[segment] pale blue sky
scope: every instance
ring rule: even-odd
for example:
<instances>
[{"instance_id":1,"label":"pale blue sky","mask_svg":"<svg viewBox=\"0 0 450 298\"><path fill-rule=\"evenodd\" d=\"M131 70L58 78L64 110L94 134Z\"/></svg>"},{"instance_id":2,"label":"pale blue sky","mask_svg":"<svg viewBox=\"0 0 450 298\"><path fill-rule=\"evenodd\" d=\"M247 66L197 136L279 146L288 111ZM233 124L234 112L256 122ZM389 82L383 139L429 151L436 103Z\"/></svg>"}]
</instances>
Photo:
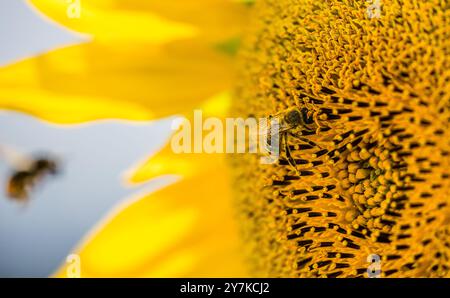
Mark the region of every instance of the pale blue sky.
<instances>
[{"instance_id":1,"label":"pale blue sky","mask_svg":"<svg viewBox=\"0 0 450 298\"><path fill-rule=\"evenodd\" d=\"M36 54L58 46L67 45L81 42L87 40L87 36L82 36L66 30L53 22L46 19L42 16L38 17L36 12L26 4L26 0L0 0L0 65L26 57L26 56Z\"/></svg>"},{"instance_id":2,"label":"pale blue sky","mask_svg":"<svg viewBox=\"0 0 450 298\"><path fill-rule=\"evenodd\" d=\"M4 196L4 191L0 191L0 277L24 276L39 277L47 276L55 270L81 238L113 208L132 198L133 194L151 191L168 183L168 179L162 179L132 188L124 186L122 182L122 173L154 152L163 145L170 131L171 120L143 123L137 123L118 121L104 121L69 128L44 123L35 118L17 113L0 111L0 144L16 147L23 153L50 152L58 156L63 162L63 173L54 180L47 181L38 189L29 205L24 208ZM0 66L55 47L80 42L81 38L36 15L22 0L0 0ZM3 187L11 170L0 158L0 187Z\"/></svg>"}]
</instances>

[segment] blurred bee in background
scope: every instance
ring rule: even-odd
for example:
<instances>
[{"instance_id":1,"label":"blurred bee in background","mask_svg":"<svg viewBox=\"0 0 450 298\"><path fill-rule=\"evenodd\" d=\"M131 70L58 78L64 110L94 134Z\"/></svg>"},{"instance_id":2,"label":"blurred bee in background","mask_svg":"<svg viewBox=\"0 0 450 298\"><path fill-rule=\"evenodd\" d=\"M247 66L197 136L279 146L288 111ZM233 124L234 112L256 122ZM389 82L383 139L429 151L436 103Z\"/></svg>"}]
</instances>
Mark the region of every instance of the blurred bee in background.
<instances>
[{"instance_id":1,"label":"blurred bee in background","mask_svg":"<svg viewBox=\"0 0 450 298\"><path fill-rule=\"evenodd\" d=\"M8 162L13 170L7 179L6 186L6 195L10 198L17 201L26 202L29 200L31 193L35 188L39 184L48 176L56 176L59 172L59 162L54 158L47 155L38 155L34 157L26 156L17 152L18 151L8 147L0 146L0 155L4 160Z\"/></svg>"},{"instance_id":2,"label":"blurred bee in background","mask_svg":"<svg viewBox=\"0 0 450 298\"><path fill-rule=\"evenodd\" d=\"M291 149L289 145L288 138L290 136L298 139L312 146L317 146L315 144L301 135L308 134L312 134L318 131L318 124L315 118L315 114L305 107L301 109L295 107L283 111L274 115L269 116L268 126L263 130L266 137L266 151L270 152L274 152L272 136L275 129L278 131L279 137L278 145L283 147L286 159L292 168L299 174L296 162L291 153ZM277 127L273 128L271 123L276 123ZM271 121L275 119L275 122Z\"/></svg>"},{"instance_id":3,"label":"blurred bee in background","mask_svg":"<svg viewBox=\"0 0 450 298\"><path fill-rule=\"evenodd\" d=\"M43 157L35 159L30 165L28 169L24 170L14 171L10 176L7 182L7 190L6 192L9 197L16 200L21 200L25 201L29 199L30 194L34 187L38 184L47 176L53 175L53 176L58 174L58 165L56 161L48 158Z\"/></svg>"}]
</instances>

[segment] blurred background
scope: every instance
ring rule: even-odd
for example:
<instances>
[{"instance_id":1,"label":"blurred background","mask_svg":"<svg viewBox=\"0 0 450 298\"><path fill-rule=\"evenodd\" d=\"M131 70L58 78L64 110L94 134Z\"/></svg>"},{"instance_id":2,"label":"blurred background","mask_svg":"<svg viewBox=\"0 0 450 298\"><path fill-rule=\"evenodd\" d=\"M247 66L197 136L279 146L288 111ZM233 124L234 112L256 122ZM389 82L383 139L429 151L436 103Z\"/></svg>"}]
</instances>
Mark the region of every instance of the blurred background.
<instances>
[{"instance_id":1,"label":"blurred background","mask_svg":"<svg viewBox=\"0 0 450 298\"><path fill-rule=\"evenodd\" d=\"M162 178L143 185L127 186L122 176L116 173L124 173L145 159L163 145L170 131L171 119L155 122L100 121L76 126L59 126L47 123L28 115L0 110L0 152L3 147L19 156L31 156L42 153L56 157L60 162L60 174L39 184L26 204L19 203L6 197L6 184L14 169L5 154L0 154L0 257L0 277L44 277L53 273L82 239L100 221L129 200L133 200L138 193L149 192L169 183L169 178ZM0 0L0 67L24 58L53 48L81 42L89 38L68 31L54 23L49 21L29 7L25 0Z\"/></svg>"}]
</instances>

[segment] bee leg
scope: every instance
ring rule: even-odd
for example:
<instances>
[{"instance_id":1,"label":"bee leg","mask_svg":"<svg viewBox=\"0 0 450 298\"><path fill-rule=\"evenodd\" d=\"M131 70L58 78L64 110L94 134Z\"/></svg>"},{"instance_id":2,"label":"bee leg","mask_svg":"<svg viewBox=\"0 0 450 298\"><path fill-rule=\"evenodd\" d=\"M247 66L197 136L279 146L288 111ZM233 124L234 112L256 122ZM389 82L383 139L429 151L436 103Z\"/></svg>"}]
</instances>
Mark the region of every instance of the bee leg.
<instances>
[{"instance_id":1,"label":"bee leg","mask_svg":"<svg viewBox=\"0 0 450 298\"><path fill-rule=\"evenodd\" d=\"M284 148L286 158L288 162L295 171L298 176L300 176L300 173L297 168L297 165L294 158L292 157L291 153L287 139L287 134L283 134L282 136L282 140Z\"/></svg>"},{"instance_id":2,"label":"bee leg","mask_svg":"<svg viewBox=\"0 0 450 298\"><path fill-rule=\"evenodd\" d=\"M314 142L303 137L295 135L291 133L289 133L291 136L313 147L319 147L319 148L321 147Z\"/></svg>"}]
</instances>

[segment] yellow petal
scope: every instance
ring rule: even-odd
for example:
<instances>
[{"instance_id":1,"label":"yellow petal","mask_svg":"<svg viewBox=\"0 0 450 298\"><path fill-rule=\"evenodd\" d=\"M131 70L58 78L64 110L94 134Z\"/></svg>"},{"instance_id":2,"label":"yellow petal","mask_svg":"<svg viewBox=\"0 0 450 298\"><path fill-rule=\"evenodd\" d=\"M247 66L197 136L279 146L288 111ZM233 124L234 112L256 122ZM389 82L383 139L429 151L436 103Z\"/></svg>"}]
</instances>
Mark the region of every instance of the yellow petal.
<instances>
[{"instance_id":1,"label":"yellow petal","mask_svg":"<svg viewBox=\"0 0 450 298\"><path fill-rule=\"evenodd\" d=\"M225 160L224 154L206 154L186 153L178 154L173 152L170 139L160 151L143 163L139 165L136 169L132 169L128 175L127 180L132 183L140 183L164 175L179 175L183 177L191 177L200 173L211 169L219 164L224 166ZM223 92L209 99L200 107L204 117L215 116L223 119L227 114L228 109L231 100L231 96L229 92ZM193 110L183 113L188 120L193 124ZM215 162L210 162L212 158Z\"/></svg>"},{"instance_id":2,"label":"yellow petal","mask_svg":"<svg viewBox=\"0 0 450 298\"><path fill-rule=\"evenodd\" d=\"M110 0L80 1L80 10L79 18L69 18L71 5L65 0L29 0L33 5L46 15L69 28L80 32L93 34L97 38L104 39L133 38L137 40L149 38L156 39L162 39L167 36L177 37L175 36L185 37L190 34L197 33L208 39L216 40L225 40L239 35L244 27L248 12L248 7L240 1L222 0L173 0L169 1L153 0ZM177 23L168 24L165 19L157 18L156 14ZM185 24L187 29L182 29L181 24ZM192 31L193 26L196 30Z\"/></svg>"},{"instance_id":3,"label":"yellow petal","mask_svg":"<svg viewBox=\"0 0 450 298\"><path fill-rule=\"evenodd\" d=\"M90 34L96 41L107 42L115 41L130 42L149 42L160 43L172 41L176 39L192 37L196 35L197 31L193 26L169 21L162 18L148 11L128 10L119 10L113 1L95 0L97 1L88 1L74 0L70 2L66 0L30 0L29 2L41 12L66 27L81 33Z\"/></svg>"},{"instance_id":4,"label":"yellow petal","mask_svg":"<svg viewBox=\"0 0 450 298\"><path fill-rule=\"evenodd\" d=\"M243 276L247 275L239 255L236 228L232 214L230 198L230 190L226 168L216 167L215 171L180 181L119 210L110 216L96 233L85 242L78 251L81 259L81 277L206 277ZM65 264L55 276L65 277L67 268Z\"/></svg>"},{"instance_id":5,"label":"yellow petal","mask_svg":"<svg viewBox=\"0 0 450 298\"><path fill-rule=\"evenodd\" d=\"M173 0L169 1L151 0L110 0L111 3L115 3L118 9L133 10L146 10L151 11L175 21L191 24L199 28L199 33L205 37L218 41L226 40L241 35L246 23L249 11L248 7L243 1L223 0Z\"/></svg>"},{"instance_id":6,"label":"yellow petal","mask_svg":"<svg viewBox=\"0 0 450 298\"><path fill-rule=\"evenodd\" d=\"M146 120L152 118L152 114L144 109L139 105L131 102L119 101L112 104L108 98L99 97L87 97L72 95L65 95L63 100L56 94L42 90L11 90L7 89L0 91L0 106L2 109L15 110L38 116L51 122L68 124L71 123L77 123L99 119L115 118L120 119Z\"/></svg>"},{"instance_id":7,"label":"yellow petal","mask_svg":"<svg viewBox=\"0 0 450 298\"><path fill-rule=\"evenodd\" d=\"M217 163L211 163L211 155L203 153L199 154L193 153L186 153L178 154L174 153L169 142L154 156L141 165L129 175L128 181L132 183L140 183L164 175L179 175L183 177L191 177L205 171L217 166ZM219 165L224 165L225 161L223 154L214 154Z\"/></svg>"},{"instance_id":8,"label":"yellow petal","mask_svg":"<svg viewBox=\"0 0 450 298\"><path fill-rule=\"evenodd\" d=\"M193 40L168 44L163 47L153 46L139 47L116 44L107 45L95 43L85 44L64 48L33 58L0 69L0 108L24 111L48 120L61 123L70 123L109 118L139 120L168 116L191 109L216 93L229 87L231 76L229 64L229 58Z\"/></svg>"}]
</instances>

